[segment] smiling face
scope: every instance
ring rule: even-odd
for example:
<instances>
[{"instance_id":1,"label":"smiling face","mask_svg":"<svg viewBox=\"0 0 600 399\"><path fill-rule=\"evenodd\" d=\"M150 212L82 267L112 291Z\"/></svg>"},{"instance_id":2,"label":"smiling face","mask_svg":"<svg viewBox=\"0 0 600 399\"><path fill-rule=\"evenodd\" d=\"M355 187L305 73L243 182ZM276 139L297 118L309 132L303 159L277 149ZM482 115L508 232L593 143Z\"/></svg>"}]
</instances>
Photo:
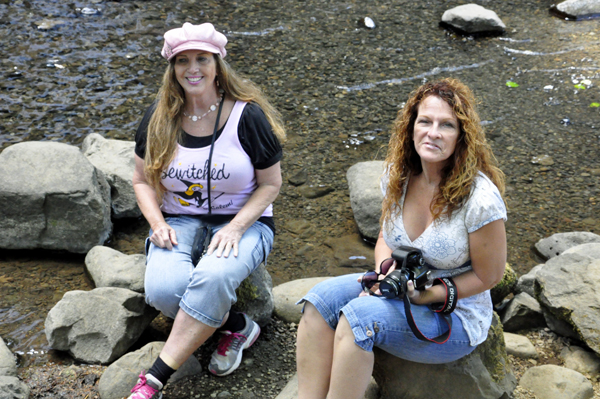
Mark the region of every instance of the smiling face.
<instances>
[{"instance_id":1,"label":"smiling face","mask_svg":"<svg viewBox=\"0 0 600 399\"><path fill-rule=\"evenodd\" d=\"M217 73L217 68L213 53L195 50L187 50L176 55L174 65L175 75L177 80L187 95L201 95L206 93L210 90L216 90L215 84L215 80Z\"/></svg>"},{"instance_id":2,"label":"smiling face","mask_svg":"<svg viewBox=\"0 0 600 399\"><path fill-rule=\"evenodd\" d=\"M450 105L436 95L430 95L421 101L414 125L413 138L414 145L423 165L427 163L445 163L454 152L460 131L459 122Z\"/></svg>"}]
</instances>

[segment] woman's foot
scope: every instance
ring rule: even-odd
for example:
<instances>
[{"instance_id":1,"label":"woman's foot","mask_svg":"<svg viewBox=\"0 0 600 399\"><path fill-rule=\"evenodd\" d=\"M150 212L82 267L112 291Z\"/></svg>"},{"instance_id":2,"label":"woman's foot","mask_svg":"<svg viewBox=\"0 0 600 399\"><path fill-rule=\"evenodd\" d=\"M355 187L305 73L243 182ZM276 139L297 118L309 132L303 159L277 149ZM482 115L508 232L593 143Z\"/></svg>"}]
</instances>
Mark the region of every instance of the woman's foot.
<instances>
[{"instance_id":1,"label":"woman's foot","mask_svg":"<svg viewBox=\"0 0 600 399\"><path fill-rule=\"evenodd\" d=\"M217 349L213 352L209 366L209 371L213 374L219 376L225 376L231 373L238 368L241 362L243 350L249 348L256 340L260 334L260 327L244 313L245 327L241 330L236 332L226 331L221 332L223 335L220 340Z\"/></svg>"},{"instance_id":2,"label":"woman's foot","mask_svg":"<svg viewBox=\"0 0 600 399\"><path fill-rule=\"evenodd\" d=\"M150 374L145 374L145 376L143 371L139 377L138 383L136 385L131 391L133 393L126 399L162 399L163 396L161 391L163 387L163 384Z\"/></svg>"}]
</instances>

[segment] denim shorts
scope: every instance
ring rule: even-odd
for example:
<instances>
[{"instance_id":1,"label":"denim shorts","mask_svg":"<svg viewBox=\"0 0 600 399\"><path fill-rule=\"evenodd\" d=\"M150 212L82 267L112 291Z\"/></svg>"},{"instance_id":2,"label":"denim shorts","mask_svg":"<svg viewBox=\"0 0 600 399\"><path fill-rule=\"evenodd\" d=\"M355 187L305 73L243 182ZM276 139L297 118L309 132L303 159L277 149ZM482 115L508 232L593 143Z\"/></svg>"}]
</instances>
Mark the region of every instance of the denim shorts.
<instances>
[{"instance_id":1,"label":"denim shorts","mask_svg":"<svg viewBox=\"0 0 600 399\"><path fill-rule=\"evenodd\" d=\"M146 262L145 287L146 303L159 310L167 317L174 318L180 308L189 315L208 326L216 328L220 326L225 316L237 299L235 291L244 280L266 259L272 248L274 237L272 229L258 221L247 229L239 243L238 257L233 257L233 249L227 258L213 254L204 256L195 268L191 260L191 250L196 231L204 225L210 225L215 233L227 224L206 224L196 217L183 215L166 218L166 222L175 230L178 243L172 250L158 247L146 240Z\"/></svg>"},{"instance_id":2,"label":"denim shorts","mask_svg":"<svg viewBox=\"0 0 600 399\"><path fill-rule=\"evenodd\" d=\"M331 328L335 330L339 321L340 315L344 314L350 325L355 337L355 343L365 350L372 351L374 346L402 359L420 363L437 364L454 361L472 352L476 348L470 345L469 338L458 317L452 313L452 332L447 342L443 344L422 341L415 337L406 319L403 301L398 299L388 299L372 296L360 296L361 284L356 280L363 274L351 274L325 280L311 289L298 303L310 302L319 312ZM426 306L412 304L411 309L416 325L425 336L432 338L442 334L448 330L445 320Z\"/></svg>"}]
</instances>

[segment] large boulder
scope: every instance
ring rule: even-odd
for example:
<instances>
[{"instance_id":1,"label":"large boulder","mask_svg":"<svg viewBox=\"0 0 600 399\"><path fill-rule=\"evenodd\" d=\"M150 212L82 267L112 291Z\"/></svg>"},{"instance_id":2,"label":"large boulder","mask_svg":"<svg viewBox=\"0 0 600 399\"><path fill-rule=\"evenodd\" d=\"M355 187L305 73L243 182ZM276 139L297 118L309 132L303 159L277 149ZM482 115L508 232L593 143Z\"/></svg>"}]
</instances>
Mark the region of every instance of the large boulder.
<instances>
[{"instance_id":1,"label":"large boulder","mask_svg":"<svg viewBox=\"0 0 600 399\"><path fill-rule=\"evenodd\" d=\"M120 399L129 395L131 389L136 383L140 373L144 370L148 371L159 355L165 343L163 342L152 342L147 344L139 350L129 353L120 358L113 363L105 370L98 383L98 390L102 399ZM188 359L170 378L168 382L173 383L187 376L199 374L202 372L202 368L198 360L192 355Z\"/></svg>"},{"instance_id":2,"label":"large boulder","mask_svg":"<svg viewBox=\"0 0 600 399\"><path fill-rule=\"evenodd\" d=\"M140 293L144 293L144 280L146 265L146 258L143 254L127 255L108 247L102 246L96 246L88 252L85 258L85 266L96 287L114 287L125 288Z\"/></svg>"},{"instance_id":3,"label":"large boulder","mask_svg":"<svg viewBox=\"0 0 600 399\"><path fill-rule=\"evenodd\" d=\"M56 250L65 250L76 253L87 253L93 246L103 244L112 230L110 215L110 188L103 174L96 169L75 146L53 142L25 142L12 145L0 153L0 228L0 248L15 249L42 248Z\"/></svg>"},{"instance_id":4,"label":"large boulder","mask_svg":"<svg viewBox=\"0 0 600 399\"><path fill-rule=\"evenodd\" d=\"M138 206L132 183L133 174L135 167L134 152L135 142L110 139L106 139L98 133L91 133L84 140L82 144L82 151L87 158L95 167L103 172L112 190L111 204L114 218L118 218L137 217L141 216L141 211Z\"/></svg>"},{"instance_id":5,"label":"large boulder","mask_svg":"<svg viewBox=\"0 0 600 399\"><path fill-rule=\"evenodd\" d=\"M521 292L511 299L504 309L501 312L501 318L504 329L504 331L516 331L545 326L545 319L539 304L534 298L525 292Z\"/></svg>"},{"instance_id":6,"label":"large boulder","mask_svg":"<svg viewBox=\"0 0 600 399\"><path fill-rule=\"evenodd\" d=\"M551 259L537 272L536 283L536 296L542 307L548 326L559 335L575 338L584 342L591 349L600 354L600 319L597 312L600 307L600 292L597 288L597 283L600 279L600 260L577 253L566 253Z\"/></svg>"},{"instance_id":7,"label":"large boulder","mask_svg":"<svg viewBox=\"0 0 600 399\"><path fill-rule=\"evenodd\" d=\"M450 399L498 399L502 397L511 397L517 383L509 365L505 348L503 331L497 315L494 315L493 322L488 334L488 338L471 353L463 358L453 362L444 364L421 364L400 359L382 350L375 348L375 361L374 376L381 391L380 399L413 398L425 398L436 397Z\"/></svg>"},{"instance_id":8,"label":"large boulder","mask_svg":"<svg viewBox=\"0 0 600 399\"><path fill-rule=\"evenodd\" d=\"M549 237L539 240L535 245L536 250L543 256L548 259L559 255L570 248L587 243L600 243L600 236L590 232L570 232L566 233L557 233Z\"/></svg>"},{"instance_id":9,"label":"large boulder","mask_svg":"<svg viewBox=\"0 0 600 399\"><path fill-rule=\"evenodd\" d=\"M358 163L350 167L347 172L347 178L349 189L350 200L355 220L362 235L375 241L378 237L380 228L379 221L381 214L381 208L383 197L380 186L380 179L383 173L383 161L370 161Z\"/></svg>"},{"instance_id":10,"label":"large boulder","mask_svg":"<svg viewBox=\"0 0 600 399\"><path fill-rule=\"evenodd\" d=\"M289 323L292 322L298 324L302 315L301 311L303 306L302 304L296 305L296 302L306 295L315 285L332 277L315 277L313 278L309 278L296 280L284 283L274 287L273 291L275 302L275 314L281 319Z\"/></svg>"},{"instance_id":11,"label":"large boulder","mask_svg":"<svg viewBox=\"0 0 600 399\"><path fill-rule=\"evenodd\" d=\"M260 264L252 273L248 278L243 281L236 291L237 297L237 301L232 307L233 310L245 312L248 316L262 327L266 326L270 322L274 307L274 303L272 279L264 264Z\"/></svg>"},{"instance_id":12,"label":"large boulder","mask_svg":"<svg viewBox=\"0 0 600 399\"><path fill-rule=\"evenodd\" d=\"M68 351L75 359L89 363L109 363L123 355L138 338L158 313L156 310L146 305L144 295L122 288L107 288L97 288L91 291L70 291L51 309L45 321L45 330L47 339L53 349Z\"/></svg>"},{"instance_id":13,"label":"large boulder","mask_svg":"<svg viewBox=\"0 0 600 399\"><path fill-rule=\"evenodd\" d=\"M23 382L16 377L8 376L0 376L0 399L28 399L30 394L30 390L28 386Z\"/></svg>"},{"instance_id":14,"label":"large boulder","mask_svg":"<svg viewBox=\"0 0 600 399\"><path fill-rule=\"evenodd\" d=\"M543 365L528 369L523 375L520 381L520 386L533 392L537 398L550 399L591 399L594 395L591 382L583 375L573 370L553 365Z\"/></svg>"},{"instance_id":15,"label":"large boulder","mask_svg":"<svg viewBox=\"0 0 600 399\"><path fill-rule=\"evenodd\" d=\"M17 377L17 367L16 358L14 355L6 345L3 339L0 336L0 376L8 376Z\"/></svg>"},{"instance_id":16,"label":"large boulder","mask_svg":"<svg viewBox=\"0 0 600 399\"><path fill-rule=\"evenodd\" d=\"M455 7L444 12L441 23L444 26L469 34L501 34L505 31L506 26L494 11L485 8L479 5L471 3Z\"/></svg>"}]
</instances>

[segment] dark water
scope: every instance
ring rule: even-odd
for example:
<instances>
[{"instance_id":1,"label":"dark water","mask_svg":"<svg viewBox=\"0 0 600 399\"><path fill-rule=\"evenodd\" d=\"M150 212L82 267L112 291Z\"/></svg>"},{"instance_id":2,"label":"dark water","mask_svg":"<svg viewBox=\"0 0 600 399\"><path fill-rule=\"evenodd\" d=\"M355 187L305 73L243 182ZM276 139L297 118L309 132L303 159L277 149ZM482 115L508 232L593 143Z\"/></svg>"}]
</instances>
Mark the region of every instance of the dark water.
<instances>
[{"instance_id":1,"label":"dark water","mask_svg":"<svg viewBox=\"0 0 600 399\"><path fill-rule=\"evenodd\" d=\"M160 57L163 32L187 21L194 23L211 22L230 39L227 59L235 69L260 84L284 115L289 136L282 165L285 181L303 171L308 182L299 188L286 183L275 205L279 232L268 266L275 284L298 278L348 272L348 258L366 255L372 250L359 239L349 203L345 172L355 162L384 158L390 125L411 90L425 81L451 75L468 83L480 101L479 110L492 146L507 177L509 263L522 274L538 263L530 247L538 240L558 232L580 231L600 232L600 137L599 48L600 32L598 20L564 21L549 14L550 1L476 1L495 11L508 27L505 36L473 39L452 34L437 26L445 10L468 1L367 1L352 0L210 1L16 1L0 0L0 149L22 141L51 140L77 145L92 131L111 138L132 140L138 121L156 93L166 61ZM0 333L25 366L63 358L49 354L42 326L47 311L69 290L94 288L83 273L83 257L60 254L4 251L0 254ZM108 245L126 253L141 253L146 226L143 220L119 222ZM356 21L367 16L374 20L376 29L361 27ZM310 198L308 190L334 190L321 198Z\"/></svg>"}]
</instances>

